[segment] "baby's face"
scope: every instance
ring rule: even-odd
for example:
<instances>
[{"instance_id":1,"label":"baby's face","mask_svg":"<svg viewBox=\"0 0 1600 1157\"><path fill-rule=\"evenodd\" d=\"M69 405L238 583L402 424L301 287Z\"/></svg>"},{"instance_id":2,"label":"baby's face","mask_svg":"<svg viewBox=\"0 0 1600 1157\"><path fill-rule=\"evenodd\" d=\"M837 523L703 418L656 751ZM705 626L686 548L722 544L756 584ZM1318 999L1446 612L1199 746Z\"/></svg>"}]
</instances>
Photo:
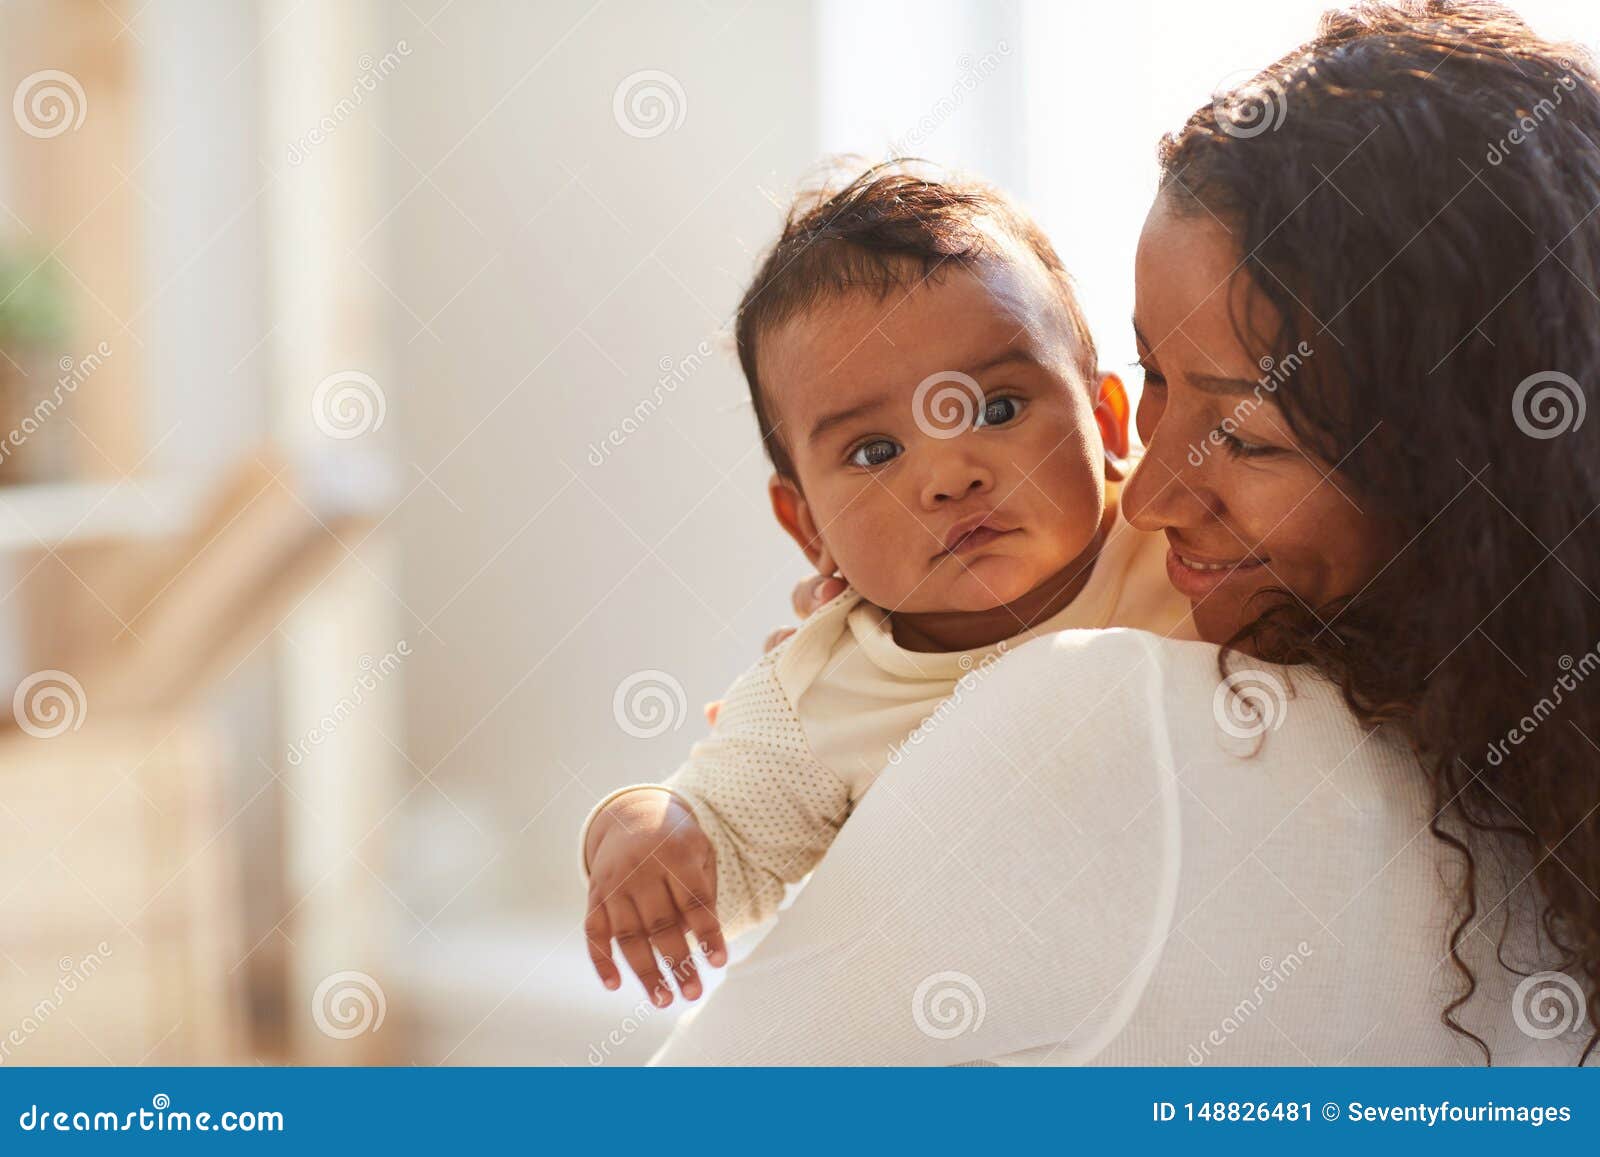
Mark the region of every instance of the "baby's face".
<instances>
[{"instance_id":1,"label":"baby's face","mask_svg":"<svg viewBox=\"0 0 1600 1157\"><path fill-rule=\"evenodd\" d=\"M849 294L781 325L763 338L759 367L775 420L798 475L801 512L844 577L865 598L894 612L983 612L1017 599L1073 563L1092 543L1104 510L1105 449L1090 390L1074 367L1072 339L1042 269L996 262L977 270L951 266L907 292Z\"/></svg>"}]
</instances>

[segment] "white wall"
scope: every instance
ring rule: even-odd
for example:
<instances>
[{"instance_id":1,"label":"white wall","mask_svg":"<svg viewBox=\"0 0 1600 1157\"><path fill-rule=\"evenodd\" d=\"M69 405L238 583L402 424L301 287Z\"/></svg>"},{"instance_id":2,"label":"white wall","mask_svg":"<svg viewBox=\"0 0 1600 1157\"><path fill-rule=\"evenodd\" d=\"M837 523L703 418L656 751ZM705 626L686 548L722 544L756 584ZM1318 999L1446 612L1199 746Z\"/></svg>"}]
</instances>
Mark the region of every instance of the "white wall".
<instances>
[{"instance_id":1,"label":"white wall","mask_svg":"<svg viewBox=\"0 0 1600 1157\"><path fill-rule=\"evenodd\" d=\"M405 549L403 590L418 651L407 667L409 757L432 779L407 802L400 889L423 918L466 923L487 909L547 909L579 922L575 830L590 804L609 787L668 772L703 728L699 709L752 660L767 629L787 618L787 589L806 569L765 512L766 477L736 361L718 333L780 216L776 205L817 153L812 14L806 5L458 4L445 8L429 30L395 7L387 40L407 39L411 50L387 91L387 177L398 206L383 227L391 236L391 418L403 428L402 490L413 488L395 518ZM647 668L668 672L685 695L680 727L651 740L628 736L613 719L613 692L625 678ZM622 79L645 69L667 72L681 87L682 124L650 137L629 136L614 117L614 95ZM716 347L617 448L590 455L657 387L663 367L693 358L702 339ZM426 21L440 5L413 7Z\"/></svg>"},{"instance_id":2,"label":"white wall","mask_svg":"<svg viewBox=\"0 0 1600 1157\"><path fill-rule=\"evenodd\" d=\"M143 421L147 445L160 444L147 465L155 472L210 471L224 466L256 444L267 430L265 337L270 327L263 291L265 272L259 192L265 176L257 161L262 144L257 135L259 22L254 2L219 5L190 0L150 0L129 34L139 36L140 138L134 145L135 163L143 163L129 178L144 196L142 277L146 292L137 317L128 319L140 340L149 400Z\"/></svg>"}]
</instances>

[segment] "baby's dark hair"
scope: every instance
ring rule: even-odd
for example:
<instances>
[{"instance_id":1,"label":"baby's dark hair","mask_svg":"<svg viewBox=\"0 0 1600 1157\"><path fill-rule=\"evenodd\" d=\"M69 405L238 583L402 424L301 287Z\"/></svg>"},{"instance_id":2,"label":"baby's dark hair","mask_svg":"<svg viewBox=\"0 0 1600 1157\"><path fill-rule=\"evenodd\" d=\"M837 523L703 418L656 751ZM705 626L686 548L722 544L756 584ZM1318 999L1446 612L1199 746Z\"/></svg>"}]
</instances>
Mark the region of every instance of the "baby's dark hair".
<instances>
[{"instance_id":1,"label":"baby's dark hair","mask_svg":"<svg viewBox=\"0 0 1600 1157\"><path fill-rule=\"evenodd\" d=\"M1097 380L1097 358L1093 340L1065 268L1042 229L1003 192L983 182L965 178L936 180L916 175L902 159L871 166L840 189L825 183L800 195L791 208L779 238L762 263L739 304L735 333L738 352L767 454L779 475L795 481L795 472L758 373L758 343L762 335L807 310L851 292L865 290L882 298L895 289L909 289L936 275L948 261L969 268L986 259L1009 259L996 245L996 232L1032 253L1059 288L1060 302L1073 339L1074 361L1087 384ZM993 222L993 231L983 229L984 221Z\"/></svg>"}]
</instances>

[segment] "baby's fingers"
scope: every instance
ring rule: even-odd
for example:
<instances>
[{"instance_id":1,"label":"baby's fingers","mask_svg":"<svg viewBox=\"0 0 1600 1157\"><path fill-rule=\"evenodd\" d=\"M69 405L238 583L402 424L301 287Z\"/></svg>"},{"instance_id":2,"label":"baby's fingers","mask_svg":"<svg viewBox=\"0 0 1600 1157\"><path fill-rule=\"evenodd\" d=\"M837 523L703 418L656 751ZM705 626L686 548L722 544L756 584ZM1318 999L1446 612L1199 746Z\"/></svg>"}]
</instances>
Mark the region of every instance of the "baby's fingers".
<instances>
[{"instance_id":1,"label":"baby's fingers","mask_svg":"<svg viewBox=\"0 0 1600 1157\"><path fill-rule=\"evenodd\" d=\"M617 944L628 965L639 979L655 1005L663 1009L671 1003L671 991L660 976L646 926L636 906L627 894L614 894L607 904L607 912Z\"/></svg>"},{"instance_id":2,"label":"baby's fingers","mask_svg":"<svg viewBox=\"0 0 1600 1157\"><path fill-rule=\"evenodd\" d=\"M817 575L810 578L796 585L792 592L791 603L795 612L799 617L804 618L843 592L847 585L841 578Z\"/></svg>"},{"instance_id":3,"label":"baby's fingers","mask_svg":"<svg viewBox=\"0 0 1600 1157\"><path fill-rule=\"evenodd\" d=\"M683 919L664 882L654 881L635 895L635 902L652 941L686 998L692 1001L701 995L702 989L696 965L684 934Z\"/></svg>"},{"instance_id":4,"label":"baby's fingers","mask_svg":"<svg viewBox=\"0 0 1600 1157\"><path fill-rule=\"evenodd\" d=\"M721 967L727 963L727 950L719 922L715 914L715 879L705 879L703 873L684 876L673 874L668 877L669 891L686 924L700 945L706 958L713 966Z\"/></svg>"},{"instance_id":5,"label":"baby's fingers","mask_svg":"<svg viewBox=\"0 0 1600 1157\"><path fill-rule=\"evenodd\" d=\"M590 959L600 979L607 989L615 990L621 986L621 976L615 965L611 952L612 929L603 904L594 903L585 922L584 927Z\"/></svg>"}]
</instances>

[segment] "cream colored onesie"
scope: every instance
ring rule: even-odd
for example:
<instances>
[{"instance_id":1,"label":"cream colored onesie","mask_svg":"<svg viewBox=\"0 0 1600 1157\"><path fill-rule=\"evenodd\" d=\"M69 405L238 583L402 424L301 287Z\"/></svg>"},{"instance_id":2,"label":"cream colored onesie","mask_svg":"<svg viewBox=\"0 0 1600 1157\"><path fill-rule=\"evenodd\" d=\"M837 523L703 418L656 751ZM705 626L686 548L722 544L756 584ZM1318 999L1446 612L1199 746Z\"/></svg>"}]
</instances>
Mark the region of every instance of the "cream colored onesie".
<instances>
[{"instance_id":1,"label":"cream colored onesie","mask_svg":"<svg viewBox=\"0 0 1600 1157\"><path fill-rule=\"evenodd\" d=\"M974 651L940 654L910 651L895 643L886 612L848 590L807 618L797 632L740 677L726 693L712 735L694 746L686 762L665 783L622 787L597 804L580 837L585 847L589 821L617 796L644 786L666 787L689 807L717 852L717 915L727 936L770 918L785 896L785 885L798 882L817 865L855 805L887 763L899 761L903 743L915 744L1008 649L1036 636L1073 628L1133 627L1180 639L1195 638L1187 601L1172 588L1165 574L1166 539L1136 530L1118 519L1080 596L1056 615L1013 639Z\"/></svg>"}]
</instances>

